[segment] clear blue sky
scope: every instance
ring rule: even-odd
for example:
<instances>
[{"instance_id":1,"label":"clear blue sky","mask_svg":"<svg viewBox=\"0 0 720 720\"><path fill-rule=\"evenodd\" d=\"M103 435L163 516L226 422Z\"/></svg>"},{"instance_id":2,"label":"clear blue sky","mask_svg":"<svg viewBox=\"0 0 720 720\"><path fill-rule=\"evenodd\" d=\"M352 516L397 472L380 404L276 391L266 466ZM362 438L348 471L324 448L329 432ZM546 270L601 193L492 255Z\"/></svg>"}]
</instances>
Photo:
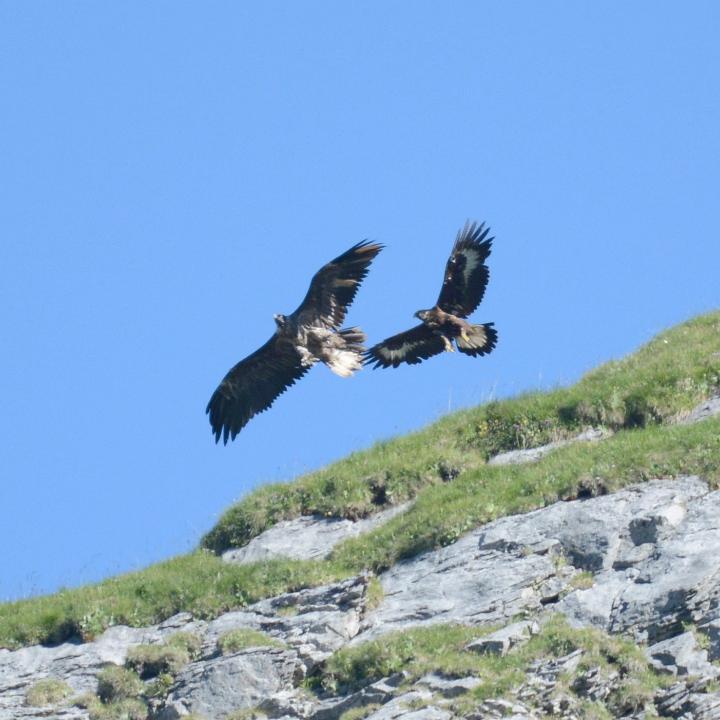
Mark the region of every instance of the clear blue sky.
<instances>
[{"instance_id":1,"label":"clear blue sky","mask_svg":"<svg viewBox=\"0 0 720 720\"><path fill-rule=\"evenodd\" d=\"M392 435L421 427L449 410L533 388L569 383L603 360L621 356L669 325L719 306L720 231L720 3L639 1L631 3L507 2L12 2L0 2L0 379L0 599L11 599L95 580L190 550L230 503L260 483L294 476ZM215 445L203 409L227 368L263 343L274 330L272 313L293 311L318 267L364 237L386 243L348 316L349 324L361 324L373 342L411 325L413 312L434 302L454 234L468 217L489 222L496 236L487 298L473 318L497 323L498 350L483 360L447 354L420 366L364 373L345 381L318 366L226 447Z\"/></svg>"}]
</instances>

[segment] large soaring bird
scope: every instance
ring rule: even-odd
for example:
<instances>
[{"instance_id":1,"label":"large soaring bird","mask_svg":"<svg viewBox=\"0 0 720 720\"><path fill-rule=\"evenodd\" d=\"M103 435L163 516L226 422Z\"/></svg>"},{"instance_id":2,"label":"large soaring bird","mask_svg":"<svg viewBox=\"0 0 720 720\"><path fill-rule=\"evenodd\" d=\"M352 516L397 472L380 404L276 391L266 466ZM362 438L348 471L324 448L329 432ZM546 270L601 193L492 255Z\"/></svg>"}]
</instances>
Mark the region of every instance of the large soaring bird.
<instances>
[{"instance_id":1,"label":"large soaring bird","mask_svg":"<svg viewBox=\"0 0 720 720\"><path fill-rule=\"evenodd\" d=\"M362 367L365 335L358 327L340 329L347 311L368 271L370 264L383 245L362 241L324 266L313 276L308 292L299 307L290 315L275 314L276 329L273 336L260 348L237 364L229 371L213 394L206 409L216 442L222 437L225 444L233 439L253 416L269 408L277 397L301 377L318 361L324 362L336 375L347 378Z\"/></svg>"},{"instance_id":2,"label":"large soaring bird","mask_svg":"<svg viewBox=\"0 0 720 720\"><path fill-rule=\"evenodd\" d=\"M497 333L492 323L473 324L464 319L477 308L483 297L489 278L489 269L485 263L491 251L493 237L487 237L490 229L481 224L468 222L458 233L452 252L447 262L442 288L435 306L429 309L416 311L415 315L422 323L409 330L390 337L366 351L364 362L376 368L398 367L401 363L416 364L443 351L454 351L453 341L461 353L473 356L489 354L496 345Z\"/></svg>"}]
</instances>

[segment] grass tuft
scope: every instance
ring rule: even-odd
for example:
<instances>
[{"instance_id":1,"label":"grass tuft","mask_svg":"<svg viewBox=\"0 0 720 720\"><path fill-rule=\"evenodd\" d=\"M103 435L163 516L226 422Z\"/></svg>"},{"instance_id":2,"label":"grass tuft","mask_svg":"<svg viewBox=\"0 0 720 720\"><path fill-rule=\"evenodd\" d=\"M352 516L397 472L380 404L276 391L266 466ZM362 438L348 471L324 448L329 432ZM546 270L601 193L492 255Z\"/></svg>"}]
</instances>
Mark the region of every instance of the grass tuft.
<instances>
[{"instance_id":1,"label":"grass tuft","mask_svg":"<svg viewBox=\"0 0 720 720\"><path fill-rule=\"evenodd\" d=\"M260 631L244 628L238 628L227 632L220 636L217 643L219 651L224 655L231 654L250 647L282 647L283 643Z\"/></svg>"},{"instance_id":2,"label":"grass tuft","mask_svg":"<svg viewBox=\"0 0 720 720\"><path fill-rule=\"evenodd\" d=\"M45 678L35 683L26 691L25 698L25 704L29 706L38 707L49 705L53 705L61 702L72 694L72 690L66 682L56 678Z\"/></svg>"},{"instance_id":3,"label":"grass tuft","mask_svg":"<svg viewBox=\"0 0 720 720\"><path fill-rule=\"evenodd\" d=\"M132 699L137 699L143 694L144 686L137 673L132 670L116 665L110 665L102 670L98 676L97 696L104 703L108 703Z\"/></svg>"}]
</instances>

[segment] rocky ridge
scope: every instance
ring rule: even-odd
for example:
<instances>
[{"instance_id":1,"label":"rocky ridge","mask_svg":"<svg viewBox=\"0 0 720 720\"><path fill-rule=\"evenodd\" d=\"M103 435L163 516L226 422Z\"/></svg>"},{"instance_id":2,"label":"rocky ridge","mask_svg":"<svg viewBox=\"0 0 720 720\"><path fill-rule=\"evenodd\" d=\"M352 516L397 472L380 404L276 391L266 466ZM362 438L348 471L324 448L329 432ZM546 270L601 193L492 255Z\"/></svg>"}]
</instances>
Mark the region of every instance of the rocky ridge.
<instances>
[{"instance_id":1,"label":"rocky ridge","mask_svg":"<svg viewBox=\"0 0 720 720\"><path fill-rule=\"evenodd\" d=\"M649 707L617 706L614 717L720 718L720 511L720 491L712 491L701 477L657 479L604 496L558 503L521 515L504 517L471 531L453 544L397 564L375 580L366 574L333 584L270 598L206 623L183 613L150 628L111 627L93 642L0 651L0 719L41 718L146 717L130 713L103 716L91 707L71 704L74 696L96 692L98 675L108 666L125 664L133 647L163 644L180 631L199 638L199 653L169 679L167 689L148 701L148 716L164 720L192 716L196 718L336 718L409 719L585 717L579 697L592 701L607 698L623 678L588 664L591 652L582 648L524 666L520 680L504 693L462 705L481 682L477 677L429 672L418 678L401 671L354 689L313 688L312 680L334 652L403 631L446 623L496 629L468 645L468 651L502 657L532 640L552 618L563 617L572 628L593 628L604 633L632 638L644 650L648 663L670 680L655 690ZM248 562L267 557L325 557L339 540L365 531L407 508L401 507L359 523L304 517L271 528L241 550L227 553L228 562ZM28 691L44 678L55 678L68 685L72 699L45 705L28 704ZM253 642L223 655L218 642L233 631L262 632L268 641ZM720 412L720 399L713 398L681 420L695 423ZM495 458L495 464L533 461L553 447ZM600 435L577 437L578 441L603 441Z\"/></svg>"}]
</instances>

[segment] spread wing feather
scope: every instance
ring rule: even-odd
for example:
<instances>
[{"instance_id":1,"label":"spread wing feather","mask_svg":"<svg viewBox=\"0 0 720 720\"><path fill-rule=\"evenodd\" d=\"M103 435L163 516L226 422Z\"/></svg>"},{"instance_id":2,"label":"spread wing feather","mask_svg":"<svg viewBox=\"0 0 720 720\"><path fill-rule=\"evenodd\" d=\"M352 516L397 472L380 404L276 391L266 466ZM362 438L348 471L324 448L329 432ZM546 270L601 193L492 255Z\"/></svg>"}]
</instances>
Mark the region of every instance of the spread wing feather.
<instances>
[{"instance_id":1,"label":"spread wing feather","mask_svg":"<svg viewBox=\"0 0 720 720\"><path fill-rule=\"evenodd\" d=\"M278 343L276 334L271 339L253 353L235 365L226 375L213 394L206 409L216 441L222 436L224 445L229 439L233 440L239 432L253 416L269 408L277 397L307 372L310 365L302 365L301 356L294 347L286 343Z\"/></svg>"},{"instance_id":2,"label":"spread wing feather","mask_svg":"<svg viewBox=\"0 0 720 720\"><path fill-rule=\"evenodd\" d=\"M489 280L489 270L485 262L490 254L493 237L488 237L489 229L483 224L468 221L458 234L452 251L447 263L442 287L437 304L444 311L460 317L467 317L477 308L482 299Z\"/></svg>"},{"instance_id":3,"label":"spread wing feather","mask_svg":"<svg viewBox=\"0 0 720 720\"><path fill-rule=\"evenodd\" d=\"M442 337L434 333L423 323L409 330L395 335L388 338L369 349L365 354L365 364L372 364L374 368L398 367L401 363L416 364L443 351L445 347Z\"/></svg>"},{"instance_id":4,"label":"spread wing feather","mask_svg":"<svg viewBox=\"0 0 720 720\"><path fill-rule=\"evenodd\" d=\"M382 248L380 244L362 241L321 268L313 277L306 295L302 302L293 314L300 325L315 325L319 323L329 327L337 328L343 323L348 307L352 302L361 283L368 273L369 265Z\"/></svg>"}]
</instances>

